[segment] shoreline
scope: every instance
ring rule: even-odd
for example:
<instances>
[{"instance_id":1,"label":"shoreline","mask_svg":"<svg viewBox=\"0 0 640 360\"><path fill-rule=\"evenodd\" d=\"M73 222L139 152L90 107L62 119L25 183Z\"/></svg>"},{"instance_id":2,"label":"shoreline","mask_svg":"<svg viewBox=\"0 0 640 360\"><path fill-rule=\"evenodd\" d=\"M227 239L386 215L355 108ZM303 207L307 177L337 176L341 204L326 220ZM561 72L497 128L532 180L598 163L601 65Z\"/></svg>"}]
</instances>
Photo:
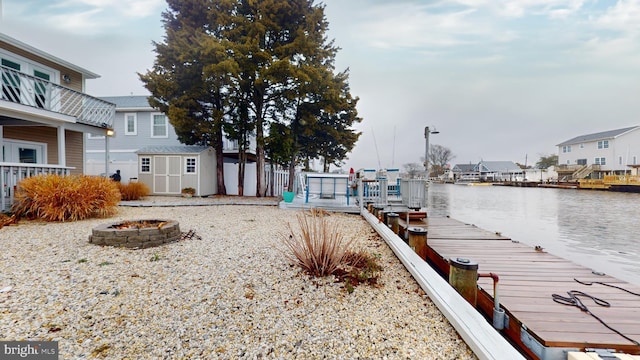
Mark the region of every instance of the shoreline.
<instances>
[{"instance_id":1,"label":"shoreline","mask_svg":"<svg viewBox=\"0 0 640 360\"><path fill-rule=\"evenodd\" d=\"M279 209L274 206L222 205L219 199L171 199L180 204L207 201L216 207L206 208L199 206L139 207L121 206L114 217L66 223L24 222L0 229L3 252L0 256L0 288L11 286L11 290L0 294L0 307L3 313L0 334L2 340L57 340L63 358L80 358L94 356L125 358L229 358L266 356L273 358L357 358L403 358L472 359L476 357L384 242L360 216L330 213L331 221L338 221L345 237L356 237L356 245L379 255L383 270L380 275L381 287L358 286L351 295L330 279L312 279L288 263L278 249L278 237L285 234L287 221L296 226L295 211ZM87 243L92 228L100 224L136 218L156 218L178 220L182 231L194 230L202 239L185 240L153 248L137 250L97 246ZM157 205L165 197L152 197Z\"/></svg>"}]
</instances>

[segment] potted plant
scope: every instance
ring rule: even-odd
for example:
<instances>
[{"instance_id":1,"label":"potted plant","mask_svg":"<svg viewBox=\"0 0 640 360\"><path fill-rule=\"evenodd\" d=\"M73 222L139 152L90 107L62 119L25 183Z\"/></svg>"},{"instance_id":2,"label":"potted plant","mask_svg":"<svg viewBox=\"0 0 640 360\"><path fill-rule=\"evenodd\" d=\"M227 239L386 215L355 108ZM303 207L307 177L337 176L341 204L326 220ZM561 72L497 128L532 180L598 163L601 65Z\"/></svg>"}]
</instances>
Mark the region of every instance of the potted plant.
<instances>
[{"instance_id":1,"label":"potted plant","mask_svg":"<svg viewBox=\"0 0 640 360\"><path fill-rule=\"evenodd\" d=\"M195 189L190 187L186 187L181 190L181 193L183 197L191 197L195 195L196 191Z\"/></svg>"}]
</instances>

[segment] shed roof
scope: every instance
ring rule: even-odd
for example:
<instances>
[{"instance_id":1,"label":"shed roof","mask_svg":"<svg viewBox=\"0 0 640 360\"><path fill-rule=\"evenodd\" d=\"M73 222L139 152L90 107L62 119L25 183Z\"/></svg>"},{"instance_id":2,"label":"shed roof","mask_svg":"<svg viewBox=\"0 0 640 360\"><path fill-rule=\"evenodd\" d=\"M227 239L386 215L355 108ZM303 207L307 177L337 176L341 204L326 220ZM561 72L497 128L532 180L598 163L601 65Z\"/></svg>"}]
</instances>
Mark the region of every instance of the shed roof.
<instances>
[{"instance_id":1,"label":"shed roof","mask_svg":"<svg viewBox=\"0 0 640 360\"><path fill-rule=\"evenodd\" d=\"M103 100L112 103L116 105L116 110L123 109L144 109L153 110L153 107L149 104L148 99L149 96L141 95L131 95L129 96L117 96L99 97Z\"/></svg>"},{"instance_id":2,"label":"shed roof","mask_svg":"<svg viewBox=\"0 0 640 360\"><path fill-rule=\"evenodd\" d=\"M137 154L198 154L211 148L209 146L193 145L180 145L178 146L150 146L144 147L136 151Z\"/></svg>"},{"instance_id":3,"label":"shed roof","mask_svg":"<svg viewBox=\"0 0 640 360\"><path fill-rule=\"evenodd\" d=\"M629 127L620 129L601 132L583 135L581 135L565 141L556 145L559 146L568 145L595 141L615 138L623 134L636 129L640 128L640 126Z\"/></svg>"}]
</instances>

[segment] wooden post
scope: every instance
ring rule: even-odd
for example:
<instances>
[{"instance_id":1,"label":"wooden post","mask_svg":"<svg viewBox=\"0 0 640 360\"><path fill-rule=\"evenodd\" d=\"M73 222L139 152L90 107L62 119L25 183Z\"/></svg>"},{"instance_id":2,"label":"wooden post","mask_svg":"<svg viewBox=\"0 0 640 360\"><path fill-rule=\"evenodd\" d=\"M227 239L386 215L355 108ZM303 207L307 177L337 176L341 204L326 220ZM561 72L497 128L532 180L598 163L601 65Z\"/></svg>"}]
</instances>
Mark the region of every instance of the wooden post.
<instances>
[{"instance_id":1,"label":"wooden post","mask_svg":"<svg viewBox=\"0 0 640 360\"><path fill-rule=\"evenodd\" d=\"M423 228L412 227L408 229L409 235L409 239L408 244L422 259L426 261L427 255L427 230Z\"/></svg>"},{"instance_id":2,"label":"wooden post","mask_svg":"<svg viewBox=\"0 0 640 360\"><path fill-rule=\"evenodd\" d=\"M387 225L392 229L393 233L397 235L399 231L399 214L397 213L391 212L387 214Z\"/></svg>"},{"instance_id":3,"label":"wooden post","mask_svg":"<svg viewBox=\"0 0 640 360\"><path fill-rule=\"evenodd\" d=\"M460 294L464 298L472 305L475 307L477 304L477 295L478 263L472 260L464 258L451 258L449 261L450 265L449 278L449 282Z\"/></svg>"}]
</instances>

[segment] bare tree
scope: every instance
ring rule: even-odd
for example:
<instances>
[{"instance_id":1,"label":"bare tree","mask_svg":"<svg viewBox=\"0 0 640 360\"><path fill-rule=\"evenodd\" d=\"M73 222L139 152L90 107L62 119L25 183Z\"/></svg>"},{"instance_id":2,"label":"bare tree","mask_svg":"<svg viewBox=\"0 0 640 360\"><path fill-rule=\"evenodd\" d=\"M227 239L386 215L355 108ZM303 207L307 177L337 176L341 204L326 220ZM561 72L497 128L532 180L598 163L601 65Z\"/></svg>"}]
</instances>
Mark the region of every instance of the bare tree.
<instances>
[{"instance_id":1,"label":"bare tree","mask_svg":"<svg viewBox=\"0 0 640 360\"><path fill-rule=\"evenodd\" d=\"M422 164L414 163L408 163L403 165L405 171L411 180L412 179L416 178L420 173L423 173L424 169Z\"/></svg>"},{"instance_id":2,"label":"bare tree","mask_svg":"<svg viewBox=\"0 0 640 360\"><path fill-rule=\"evenodd\" d=\"M446 147L439 145L435 144L430 146L429 157L429 169L430 173L429 176L438 176L444 174L448 163L455 158L455 157L450 149Z\"/></svg>"}]
</instances>

